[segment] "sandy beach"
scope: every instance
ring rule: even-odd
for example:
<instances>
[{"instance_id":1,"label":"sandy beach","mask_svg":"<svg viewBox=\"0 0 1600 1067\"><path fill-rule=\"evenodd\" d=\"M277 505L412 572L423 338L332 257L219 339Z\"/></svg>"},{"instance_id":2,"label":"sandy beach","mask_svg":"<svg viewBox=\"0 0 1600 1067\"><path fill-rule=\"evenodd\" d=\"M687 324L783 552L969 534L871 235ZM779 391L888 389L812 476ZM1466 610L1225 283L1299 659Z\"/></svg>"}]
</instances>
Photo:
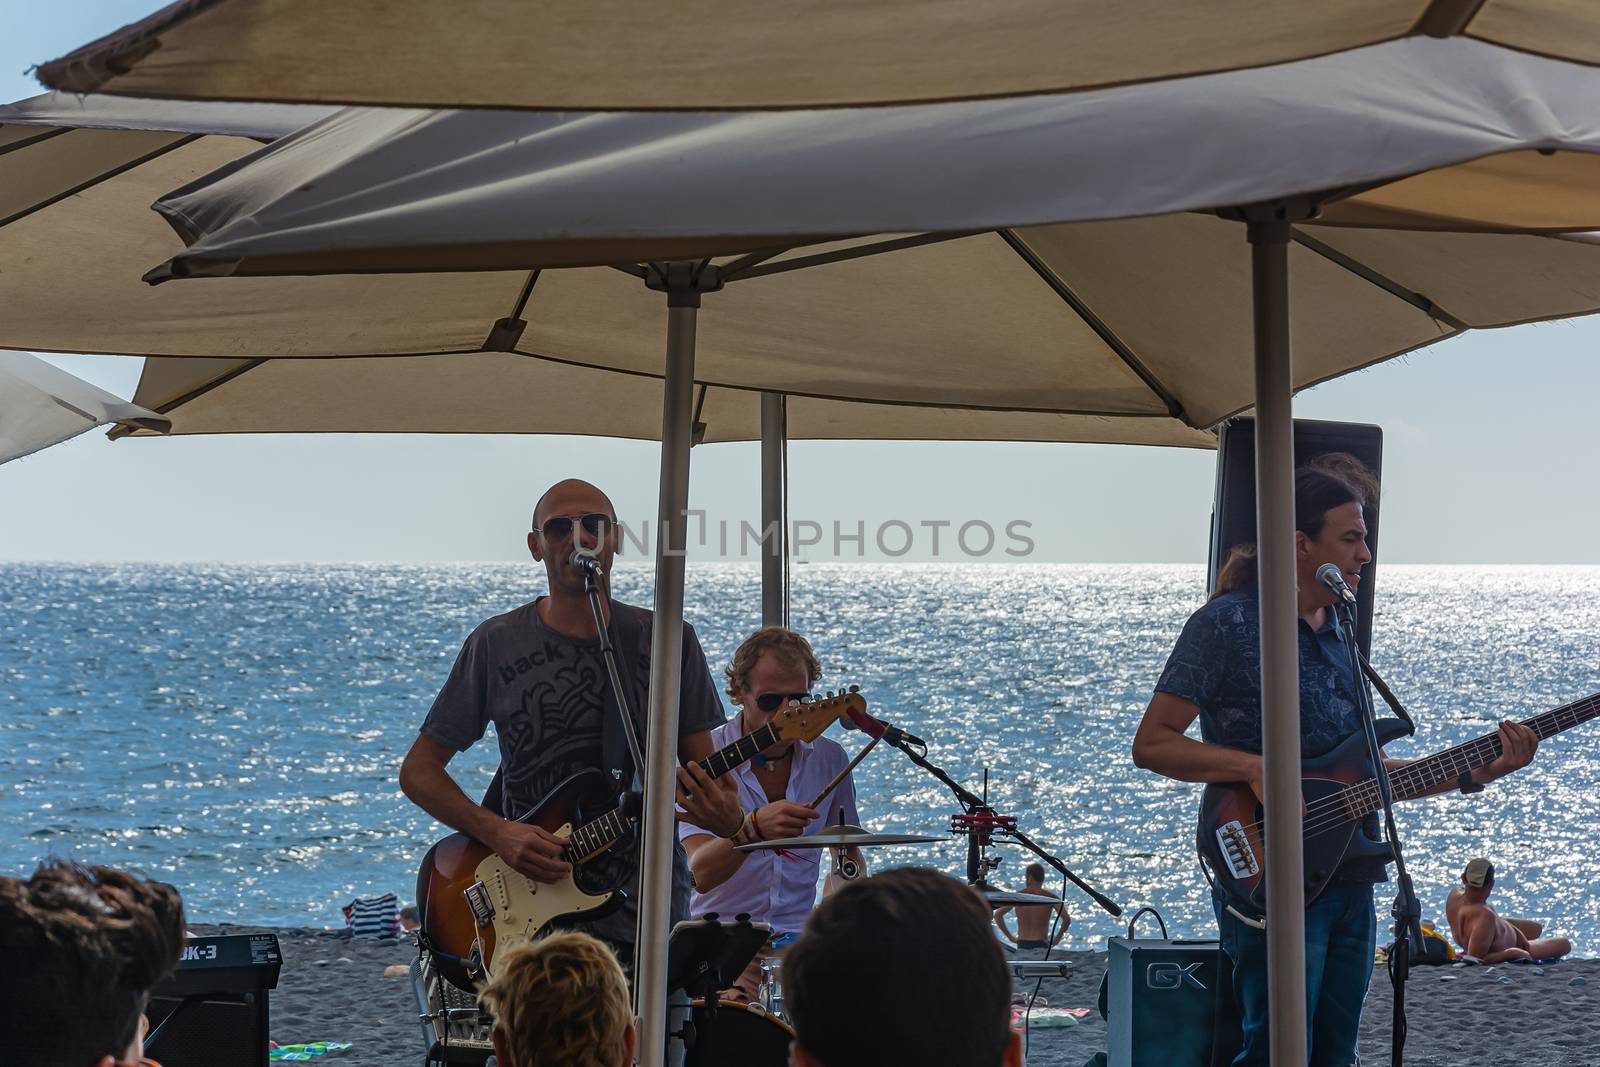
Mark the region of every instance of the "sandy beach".
<instances>
[{"instance_id":1,"label":"sandy beach","mask_svg":"<svg viewBox=\"0 0 1600 1067\"><path fill-rule=\"evenodd\" d=\"M1405 1062L1419 1067L1459 1067L1463 1064L1538 1064L1542 1067L1590 1067L1600 1062L1600 959L1573 959L1550 965L1454 966L1416 968L1407 989L1408 1037ZM408 979L383 977L385 967L411 962L416 948L405 941L355 942L336 930L236 926L192 925L196 933L274 932L285 956L279 986L271 995L271 1037L282 1044L337 1040L353 1042L353 1048L318 1061L354 1067L392 1067L420 1063L423 1047ZM1106 1046L1106 1023L1093 1011L1079 1026L1032 1029L1027 1063L1036 1067L1078 1067ZM1361 1052L1366 1064L1389 1063L1391 992L1385 973L1375 973L1362 1025ZM1094 1007L1106 954L1073 951L1074 973L1070 979L1047 983L1046 995L1052 1007Z\"/></svg>"}]
</instances>

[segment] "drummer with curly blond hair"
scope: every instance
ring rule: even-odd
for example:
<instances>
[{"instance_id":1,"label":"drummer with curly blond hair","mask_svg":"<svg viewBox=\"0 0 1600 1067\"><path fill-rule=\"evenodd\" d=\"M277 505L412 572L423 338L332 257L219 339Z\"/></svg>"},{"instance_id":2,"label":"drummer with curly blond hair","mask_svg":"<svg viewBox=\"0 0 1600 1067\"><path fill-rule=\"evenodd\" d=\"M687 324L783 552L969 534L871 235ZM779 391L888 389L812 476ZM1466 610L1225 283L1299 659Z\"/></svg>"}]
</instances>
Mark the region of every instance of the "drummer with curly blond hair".
<instances>
[{"instance_id":1,"label":"drummer with curly blond hair","mask_svg":"<svg viewBox=\"0 0 1600 1067\"><path fill-rule=\"evenodd\" d=\"M614 952L603 942L587 934L572 932L553 935L514 950L498 963L498 974L479 996L495 1018L492 1038L499 1067L626 1067L633 1062L636 1035L625 976Z\"/></svg>"},{"instance_id":2,"label":"drummer with curly blond hair","mask_svg":"<svg viewBox=\"0 0 1600 1067\"><path fill-rule=\"evenodd\" d=\"M846 772L849 758L840 744L821 736L813 741L779 740L748 763L714 780L694 765L679 773L690 778L685 788L713 810L713 820L698 825L680 813L679 830L696 888L690 907L693 916L715 913L727 917L743 913L771 925L777 934L799 932L815 904L822 848L738 851L739 844L803 837L842 823L859 826L853 779ZM771 626L756 631L739 646L726 673L728 695L740 713L712 733L714 746L723 747L768 724L788 703L805 700L821 677L822 667L806 638L786 628ZM749 967L731 995L752 998L760 976L759 961ZM859 849L841 850L842 868L852 875L864 874L867 867Z\"/></svg>"}]
</instances>

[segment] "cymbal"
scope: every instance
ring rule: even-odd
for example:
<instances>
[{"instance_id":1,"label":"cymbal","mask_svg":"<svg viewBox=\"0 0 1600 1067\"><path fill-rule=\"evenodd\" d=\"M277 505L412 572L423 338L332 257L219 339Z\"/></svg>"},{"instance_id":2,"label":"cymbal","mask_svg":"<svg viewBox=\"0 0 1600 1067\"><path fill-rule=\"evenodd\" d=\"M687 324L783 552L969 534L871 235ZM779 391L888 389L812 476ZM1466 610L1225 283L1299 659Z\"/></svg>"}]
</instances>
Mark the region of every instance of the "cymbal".
<instances>
[{"instance_id":1,"label":"cymbal","mask_svg":"<svg viewBox=\"0 0 1600 1067\"><path fill-rule=\"evenodd\" d=\"M1061 903L1061 898L1051 895L1007 891L992 889L979 890L987 901L994 907L1048 905Z\"/></svg>"},{"instance_id":2,"label":"cymbal","mask_svg":"<svg viewBox=\"0 0 1600 1067\"><path fill-rule=\"evenodd\" d=\"M934 842L944 839L925 835L873 833L860 827L846 824L801 837L760 841L735 847L742 852L751 852L760 850L801 849L832 847L855 847Z\"/></svg>"}]
</instances>

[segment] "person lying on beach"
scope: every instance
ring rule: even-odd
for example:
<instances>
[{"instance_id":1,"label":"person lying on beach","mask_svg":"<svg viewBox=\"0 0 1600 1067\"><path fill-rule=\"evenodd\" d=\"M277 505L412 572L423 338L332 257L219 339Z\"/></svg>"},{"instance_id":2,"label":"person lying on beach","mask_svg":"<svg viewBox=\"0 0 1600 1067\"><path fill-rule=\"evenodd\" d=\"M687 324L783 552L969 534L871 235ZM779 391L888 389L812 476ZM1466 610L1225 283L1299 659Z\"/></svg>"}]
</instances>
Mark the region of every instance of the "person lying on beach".
<instances>
[{"instance_id":1,"label":"person lying on beach","mask_svg":"<svg viewBox=\"0 0 1600 1067\"><path fill-rule=\"evenodd\" d=\"M1037 951L1052 948L1065 937L1070 921L1070 916L1063 905L1044 888L1045 871L1041 864L1032 863L1025 869L1025 884L1021 892L1049 898L1052 904L1036 906L1005 905L994 912L994 921L1006 939L1022 951ZM1018 930L1013 934L1006 920L1007 914L1015 911ZM1061 917L1051 935L1052 916L1058 913Z\"/></svg>"},{"instance_id":2,"label":"person lying on beach","mask_svg":"<svg viewBox=\"0 0 1600 1067\"><path fill-rule=\"evenodd\" d=\"M151 989L177 967L184 936L182 900L175 888L105 867L87 867L59 861L41 865L28 880L0 876L0 958L8 962L0 971L0 1057L7 1067L104 1067L139 1062L143 1056L144 1012Z\"/></svg>"},{"instance_id":3,"label":"person lying on beach","mask_svg":"<svg viewBox=\"0 0 1600 1067\"><path fill-rule=\"evenodd\" d=\"M801 935L786 954L783 971L787 1011L796 1032L790 1060L793 1067L878 1067L885 1064L914 1064L918 1067L1021 1067L1022 1039L1010 1029L1011 981L1003 951L991 932L988 904L961 881L927 868L900 868L847 882L812 912Z\"/></svg>"},{"instance_id":4,"label":"person lying on beach","mask_svg":"<svg viewBox=\"0 0 1600 1067\"><path fill-rule=\"evenodd\" d=\"M1463 885L1453 890L1447 900L1447 915L1455 941L1471 956L1489 964L1507 961L1554 959L1566 955L1573 947L1567 938L1543 938L1542 924L1529 920L1499 917L1487 901L1494 885L1494 867L1486 858L1478 857L1468 863L1461 876Z\"/></svg>"},{"instance_id":5,"label":"person lying on beach","mask_svg":"<svg viewBox=\"0 0 1600 1067\"><path fill-rule=\"evenodd\" d=\"M492 1037L498 1067L626 1067L633 1062L636 1036L625 975L612 949L599 939L577 931L553 935L513 950L498 965L499 973L479 995L495 1019Z\"/></svg>"}]
</instances>

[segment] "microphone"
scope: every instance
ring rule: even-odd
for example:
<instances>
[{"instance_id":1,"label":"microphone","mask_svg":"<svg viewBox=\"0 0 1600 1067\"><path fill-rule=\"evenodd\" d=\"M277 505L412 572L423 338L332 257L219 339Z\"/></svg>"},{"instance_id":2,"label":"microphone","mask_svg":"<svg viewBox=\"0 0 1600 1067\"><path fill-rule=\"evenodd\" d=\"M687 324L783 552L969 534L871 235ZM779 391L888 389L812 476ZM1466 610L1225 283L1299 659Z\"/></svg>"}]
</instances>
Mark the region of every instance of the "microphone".
<instances>
[{"instance_id":1,"label":"microphone","mask_svg":"<svg viewBox=\"0 0 1600 1067\"><path fill-rule=\"evenodd\" d=\"M925 748L927 743L917 736L891 724L885 723L883 738L889 743L898 747L904 744L909 744Z\"/></svg>"},{"instance_id":2,"label":"microphone","mask_svg":"<svg viewBox=\"0 0 1600 1067\"><path fill-rule=\"evenodd\" d=\"M1316 570L1316 579L1333 593L1337 599L1347 604L1356 604L1356 597L1344 578L1340 568L1332 563L1325 563Z\"/></svg>"},{"instance_id":3,"label":"microphone","mask_svg":"<svg viewBox=\"0 0 1600 1067\"><path fill-rule=\"evenodd\" d=\"M597 558L581 550L575 550L572 559L573 566L580 571L594 577L602 577L604 572Z\"/></svg>"},{"instance_id":4,"label":"microphone","mask_svg":"<svg viewBox=\"0 0 1600 1067\"><path fill-rule=\"evenodd\" d=\"M927 743L915 735L864 712L859 712L852 708L846 708L846 715L841 721L842 727L847 730L860 730L875 738L880 738L898 747L907 743L925 748Z\"/></svg>"}]
</instances>

